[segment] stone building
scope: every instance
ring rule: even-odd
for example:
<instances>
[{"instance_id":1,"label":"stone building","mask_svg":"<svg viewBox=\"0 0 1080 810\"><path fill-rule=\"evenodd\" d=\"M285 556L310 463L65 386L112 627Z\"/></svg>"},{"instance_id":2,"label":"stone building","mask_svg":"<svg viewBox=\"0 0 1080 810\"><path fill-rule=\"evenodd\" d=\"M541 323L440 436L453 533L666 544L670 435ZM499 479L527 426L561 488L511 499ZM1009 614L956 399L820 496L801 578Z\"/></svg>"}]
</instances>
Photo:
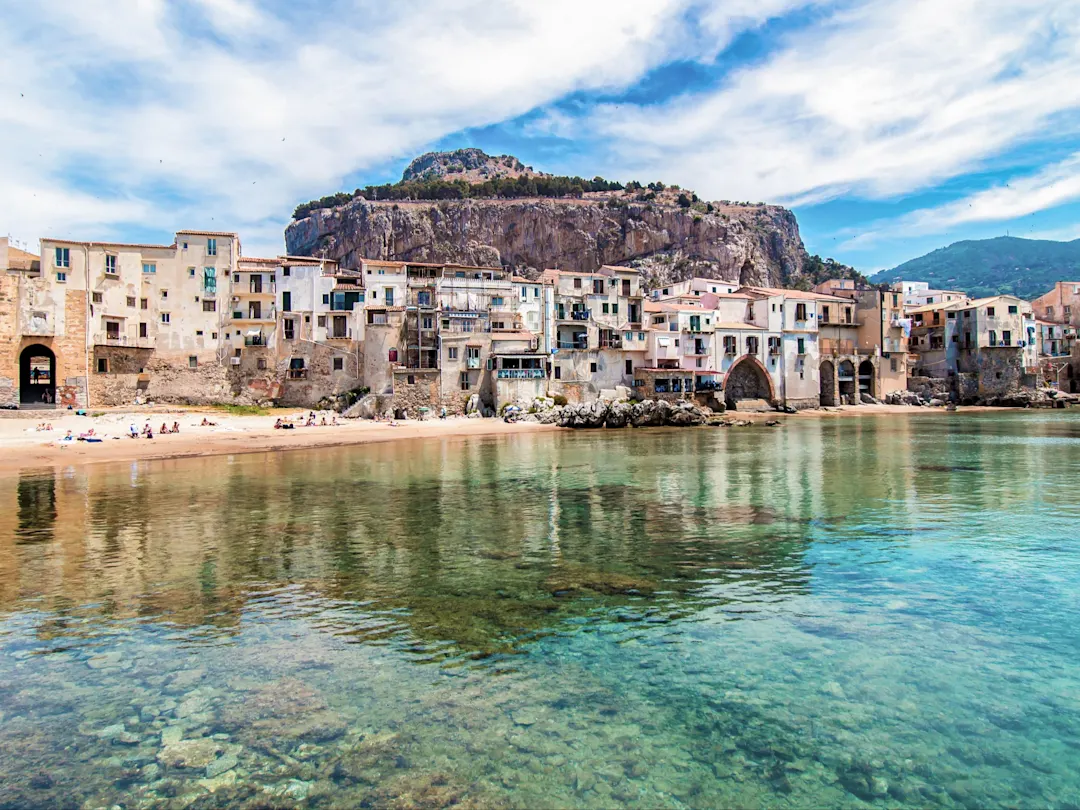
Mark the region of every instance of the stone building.
<instances>
[{"instance_id":1,"label":"stone building","mask_svg":"<svg viewBox=\"0 0 1080 810\"><path fill-rule=\"evenodd\" d=\"M1047 322L1067 325L1075 328L1080 327L1080 281L1057 282L1052 290L1035 299L1031 303L1032 310L1036 318Z\"/></svg>"},{"instance_id":2,"label":"stone building","mask_svg":"<svg viewBox=\"0 0 1080 810\"><path fill-rule=\"evenodd\" d=\"M834 279L814 287L815 292L838 298L847 299L848 303L822 303L819 322L821 361L821 404L828 405L840 403L856 394L865 394L880 399L893 392L906 390L908 353L907 336L910 326L904 315L902 292L895 290L884 290L860 284L848 279Z\"/></svg>"}]
</instances>

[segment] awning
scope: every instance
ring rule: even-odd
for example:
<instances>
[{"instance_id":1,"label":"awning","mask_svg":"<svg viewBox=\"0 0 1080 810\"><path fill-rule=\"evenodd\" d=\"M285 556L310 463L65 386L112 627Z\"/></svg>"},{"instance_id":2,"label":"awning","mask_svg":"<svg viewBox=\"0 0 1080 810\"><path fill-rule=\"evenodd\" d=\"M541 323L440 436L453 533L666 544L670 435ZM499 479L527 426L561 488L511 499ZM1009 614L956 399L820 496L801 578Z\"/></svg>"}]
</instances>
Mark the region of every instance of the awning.
<instances>
[{"instance_id":1,"label":"awning","mask_svg":"<svg viewBox=\"0 0 1080 810\"><path fill-rule=\"evenodd\" d=\"M665 347L670 345L670 338L658 338L658 344Z\"/></svg>"},{"instance_id":2,"label":"awning","mask_svg":"<svg viewBox=\"0 0 1080 810\"><path fill-rule=\"evenodd\" d=\"M246 333L247 336L252 337L261 336L261 331L257 329L254 330L248 330Z\"/></svg>"}]
</instances>

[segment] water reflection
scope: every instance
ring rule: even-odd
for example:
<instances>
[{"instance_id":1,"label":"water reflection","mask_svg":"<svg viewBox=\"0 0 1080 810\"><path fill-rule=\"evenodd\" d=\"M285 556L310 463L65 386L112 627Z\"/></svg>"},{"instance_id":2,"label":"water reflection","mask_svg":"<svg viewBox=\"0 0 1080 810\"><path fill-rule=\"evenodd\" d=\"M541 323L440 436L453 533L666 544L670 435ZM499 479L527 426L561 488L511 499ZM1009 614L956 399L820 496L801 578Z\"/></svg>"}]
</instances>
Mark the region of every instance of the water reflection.
<instances>
[{"instance_id":1,"label":"water reflection","mask_svg":"<svg viewBox=\"0 0 1080 810\"><path fill-rule=\"evenodd\" d=\"M0 490L0 806L52 806L63 801L188 806L241 803L424 806L792 806L1054 804L1080 797L1070 759L1080 740L1080 682L1070 662L1080 648L1073 527L1080 514L1067 471L1080 459L1080 422L1069 414L799 421L783 429L639 431L466 440L90 468L18 479Z\"/></svg>"}]
</instances>

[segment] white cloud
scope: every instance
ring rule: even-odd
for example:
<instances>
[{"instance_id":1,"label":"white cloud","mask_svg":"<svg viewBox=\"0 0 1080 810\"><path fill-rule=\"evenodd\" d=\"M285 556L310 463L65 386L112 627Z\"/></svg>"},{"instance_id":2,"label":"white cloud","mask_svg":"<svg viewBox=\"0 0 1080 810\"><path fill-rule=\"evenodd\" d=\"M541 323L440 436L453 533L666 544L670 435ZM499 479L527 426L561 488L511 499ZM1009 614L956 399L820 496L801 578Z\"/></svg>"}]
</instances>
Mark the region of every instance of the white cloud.
<instances>
[{"instance_id":1,"label":"white cloud","mask_svg":"<svg viewBox=\"0 0 1080 810\"><path fill-rule=\"evenodd\" d=\"M871 224L842 245L842 249L863 249L882 240L928 234L943 233L962 225L984 222L1004 222L1069 203L1080 199L1080 151L1060 162L1047 166L1032 175L1011 178L1008 182L968 195L942 205L916 210L894 219Z\"/></svg>"},{"instance_id":2,"label":"white cloud","mask_svg":"<svg viewBox=\"0 0 1080 810\"><path fill-rule=\"evenodd\" d=\"M609 105L592 111L581 124L584 131L609 139L611 174L670 177L714 198L776 200L806 204L846 194L884 198L927 187L978 167L982 161L1036 138L1077 134L1080 105L1080 2L1076 0L1033 0L1021 3L987 0L874 0L837 6L823 21L786 37L771 56L730 76L721 86L658 106Z\"/></svg>"},{"instance_id":3,"label":"white cloud","mask_svg":"<svg viewBox=\"0 0 1080 810\"><path fill-rule=\"evenodd\" d=\"M280 233L295 202L339 189L345 175L399 157L462 128L500 122L578 90L625 86L669 58L698 58L705 44L714 49L762 17L742 0L727 14L720 3L706 10L708 41L686 36L684 13L713 0L397 0L392 4L329 0L322 18L284 4L276 8L246 0L51 0L8 9L0 40L0 223L25 240L56 234L100 239L100 232L126 227L161 229L209 226ZM25 192L30 188L49 193L56 206L25 205ZM248 250L279 250L280 236L271 242L244 240ZM801 0L769 0L764 9L787 8Z\"/></svg>"}]
</instances>

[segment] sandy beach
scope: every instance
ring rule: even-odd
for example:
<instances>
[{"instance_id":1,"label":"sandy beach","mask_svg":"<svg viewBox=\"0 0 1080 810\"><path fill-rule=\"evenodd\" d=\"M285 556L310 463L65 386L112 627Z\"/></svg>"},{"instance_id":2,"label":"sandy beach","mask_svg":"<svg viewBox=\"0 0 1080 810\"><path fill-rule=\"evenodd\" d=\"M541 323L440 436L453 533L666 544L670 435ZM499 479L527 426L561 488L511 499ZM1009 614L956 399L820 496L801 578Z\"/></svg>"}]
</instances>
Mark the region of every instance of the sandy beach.
<instances>
[{"instance_id":1,"label":"sandy beach","mask_svg":"<svg viewBox=\"0 0 1080 810\"><path fill-rule=\"evenodd\" d=\"M524 422L509 424L499 419L434 418L424 421L406 420L395 424L338 418L338 425L299 426L308 412L300 409L273 409L262 415L239 415L213 408L159 406L145 409L94 410L82 417L71 411L36 411L5 414L0 420L0 474L35 468L137 460L165 459L338 446L424 438L499 435L561 430L558 426ZM771 412L725 414L730 419L752 421L927 414L947 415L945 408L916 408L898 405L862 405L803 411L793 415ZM69 430L75 438L92 430L102 442L60 441ZM155 438L128 438L131 425L140 431L149 422ZM291 430L277 430L272 426L279 417L299 425ZM170 427L178 421L179 434L159 434L163 422ZM1004 410L1000 408L970 407L961 412ZM316 422L333 419L333 413L317 413ZM38 431L37 426L45 423L52 424L52 431ZM202 425L204 418L214 425Z\"/></svg>"},{"instance_id":2,"label":"sandy beach","mask_svg":"<svg viewBox=\"0 0 1080 810\"><path fill-rule=\"evenodd\" d=\"M237 415L213 408L156 408L148 409L95 410L85 417L66 411L32 411L0 419L0 474L38 467L50 467L121 461L164 459L337 446L412 439L458 436L477 436L558 430L557 426L532 423L507 424L500 419L475 419L457 418L401 421L394 426L385 422L338 419L338 425L298 426L290 431L273 429L276 419L300 420L307 412L300 409L276 409L265 415ZM70 429L75 438L92 430L102 442L60 441ZM139 431L149 422L155 437L132 439L128 436L131 424ZM170 427L178 421L180 433L163 435L158 432L164 422ZM333 413L317 414L317 422L332 420ZM51 423L52 431L37 431L38 424ZM204 418L215 425L201 425Z\"/></svg>"}]
</instances>

